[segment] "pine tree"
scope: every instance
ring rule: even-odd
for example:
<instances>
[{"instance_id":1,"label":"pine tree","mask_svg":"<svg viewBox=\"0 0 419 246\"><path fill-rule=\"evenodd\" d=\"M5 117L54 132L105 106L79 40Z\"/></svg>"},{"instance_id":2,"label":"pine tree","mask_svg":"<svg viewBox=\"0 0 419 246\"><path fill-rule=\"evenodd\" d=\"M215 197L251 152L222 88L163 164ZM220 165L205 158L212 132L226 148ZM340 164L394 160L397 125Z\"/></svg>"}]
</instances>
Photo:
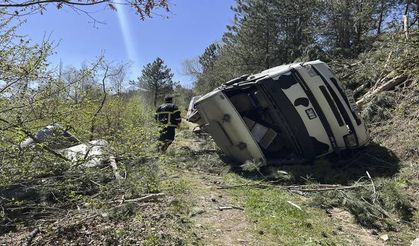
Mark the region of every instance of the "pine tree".
<instances>
[{"instance_id":1,"label":"pine tree","mask_svg":"<svg viewBox=\"0 0 419 246\"><path fill-rule=\"evenodd\" d=\"M143 67L142 74L137 80L137 84L141 90L145 91L151 96L154 106L157 106L157 102L161 100L164 96L172 92L176 84L173 80L174 75L171 71L171 69L166 66L161 58L156 58L156 60L151 63L149 63Z\"/></svg>"},{"instance_id":2,"label":"pine tree","mask_svg":"<svg viewBox=\"0 0 419 246\"><path fill-rule=\"evenodd\" d=\"M218 44L214 43L212 43L205 49L204 53L200 56L199 57L199 63L202 68L203 73L204 72L208 70L213 68L215 60L216 60L219 55L220 47Z\"/></svg>"},{"instance_id":3,"label":"pine tree","mask_svg":"<svg viewBox=\"0 0 419 246\"><path fill-rule=\"evenodd\" d=\"M217 47L209 46L200 58L199 62L202 68L195 84L195 90L200 93L208 92L217 86L237 76L259 72L265 69L280 65L294 62L320 59L326 61L354 58L361 53L373 48L373 42L392 26L400 26L399 19L392 25L388 25L392 22L391 16L403 9L410 10L409 20L412 19L411 28L414 28L413 12L417 12L417 4L410 1L405 6L402 0L237 0L232 9L234 13L234 23L227 27L228 31L224 33L222 41Z\"/></svg>"},{"instance_id":4,"label":"pine tree","mask_svg":"<svg viewBox=\"0 0 419 246\"><path fill-rule=\"evenodd\" d=\"M322 45L334 56L346 58L353 58L362 52L369 49L377 36L383 32L386 22L390 19L388 15L397 8L397 2L393 0L340 0L329 0L323 2L320 13L322 21L320 24L322 30L319 34L324 42Z\"/></svg>"},{"instance_id":5,"label":"pine tree","mask_svg":"<svg viewBox=\"0 0 419 246\"><path fill-rule=\"evenodd\" d=\"M224 40L228 45L232 47L237 55L241 60L243 72L252 72L291 62L302 55L305 47L314 42L315 38L314 28L318 3L316 0L284 0L280 1L276 0L265 1L259 0L238 0L233 10L235 13L235 20L234 25L228 27L229 31L224 35Z\"/></svg>"}]
</instances>

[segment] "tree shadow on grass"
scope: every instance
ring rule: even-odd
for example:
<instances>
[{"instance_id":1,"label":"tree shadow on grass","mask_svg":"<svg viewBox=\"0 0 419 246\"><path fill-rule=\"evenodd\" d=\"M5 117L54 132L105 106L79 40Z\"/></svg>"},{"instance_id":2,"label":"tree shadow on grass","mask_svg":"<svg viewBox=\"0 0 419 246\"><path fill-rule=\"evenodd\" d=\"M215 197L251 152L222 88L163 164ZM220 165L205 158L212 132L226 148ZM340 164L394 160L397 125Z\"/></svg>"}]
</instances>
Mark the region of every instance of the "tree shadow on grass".
<instances>
[{"instance_id":1,"label":"tree shadow on grass","mask_svg":"<svg viewBox=\"0 0 419 246\"><path fill-rule=\"evenodd\" d=\"M246 172L234 163L232 170L244 177L252 179L263 179L278 180L283 179L285 183L301 184L313 182L318 182L328 184L350 184L360 179L367 177L367 170L371 177L390 177L399 172L400 166L400 160L392 151L374 142L363 148L349 152L339 154L334 154L314 161L301 164L275 165L261 167L258 171ZM288 174L284 176L284 171Z\"/></svg>"},{"instance_id":2,"label":"tree shadow on grass","mask_svg":"<svg viewBox=\"0 0 419 246\"><path fill-rule=\"evenodd\" d=\"M111 180L104 174L99 173L94 176L84 176L78 173L73 174L65 176L64 175L36 177L30 180L15 184L0 186L0 237L6 233L16 231L23 226L27 227L31 227L41 220L47 221L51 220L55 221L68 213L68 210L75 209L76 205L72 199L81 199L81 196L90 196L95 194L99 191L98 184Z\"/></svg>"},{"instance_id":3,"label":"tree shadow on grass","mask_svg":"<svg viewBox=\"0 0 419 246\"><path fill-rule=\"evenodd\" d=\"M25 222L30 220L32 222L27 224L31 224L42 211L42 210L37 209L38 204L42 202L40 193L37 189L30 187L25 184L19 184L15 185L4 186L0 187L0 204L2 212L0 216L0 236L12 230L16 229L19 224L25 224Z\"/></svg>"}]
</instances>

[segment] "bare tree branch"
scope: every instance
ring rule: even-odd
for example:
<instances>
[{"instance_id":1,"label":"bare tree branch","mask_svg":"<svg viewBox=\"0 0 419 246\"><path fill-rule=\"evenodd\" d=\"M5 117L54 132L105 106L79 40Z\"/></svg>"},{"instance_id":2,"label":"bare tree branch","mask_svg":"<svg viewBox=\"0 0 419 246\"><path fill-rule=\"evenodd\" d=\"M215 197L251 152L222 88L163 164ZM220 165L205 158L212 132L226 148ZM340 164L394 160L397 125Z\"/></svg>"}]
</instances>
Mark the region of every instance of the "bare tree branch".
<instances>
[{"instance_id":1,"label":"bare tree branch","mask_svg":"<svg viewBox=\"0 0 419 246\"><path fill-rule=\"evenodd\" d=\"M94 1L78 2L74 2L63 0L37 0L35 1L29 1L21 3L6 3L0 4L0 7L28 7L30 6L43 4L54 3L60 4L60 3L68 5L78 5L85 6L96 5L107 2L110 2L110 0Z\"/></svg>"},{"instance_id":2,"label":"bare tree branch","mask_svg":"<svg viewBox=\"0 0 419 246\"><path fill-rule=\"evenodd\" d=\"M86 14L96 22L97 22L89 13L77 7L85 7L97 5L105 5L113 11L117 11L116 5L124 5L128 6L134 10L143 21L146 17L150 17L153 13L152 10L159 8L169 11L168 0L123 0L119 1L113 0L80 0L76 1L64 0L27 0L22 2L18 2L7 0L3 0L0 4L0 8L6 9L3 14L9 14L7 9L13 9L10 11L10 15L17 16L23 15L19 12L27 13L28 11L32 13L40 11L45 11L47 5L54 4L59 10L65 6L73 8L75 10L82 12Z\"/></svg>"},{"instance_id":3,"label":"bare tree branch","mask_svg":"<svg viewBox=\"0 0 419 246\"><path fill-rule=\"evenodd\" d=\"M90 131L90 135L89 140L92 141L94 136L95 126L96 119L98 115L104 106L104 105L106 101L107 95L105 82L108 76L109 67L106 63L105 66L105 71L102 80L102 90L104 94L101 103L99 107L95 113L92 118Z\"/></svg>"},{"instance_id":4,"label":"bare tree branch","mask_svg":"<svg viewBox=\"0 0 419 246\"><path fill-rule=\"evenodd\" d=\"M48 152L59 158L60 158L66 161L70 161L69 159L61 154L50 148L46 145L42 145L42 148L46 150ZM41 143L30 131L23 126L20 126L20 129L26 136L31 138L36 143ZM10 122L4 119L0 118L0 121L5 123L7 124L11 124Z\"/></svg>"}]
</instances>

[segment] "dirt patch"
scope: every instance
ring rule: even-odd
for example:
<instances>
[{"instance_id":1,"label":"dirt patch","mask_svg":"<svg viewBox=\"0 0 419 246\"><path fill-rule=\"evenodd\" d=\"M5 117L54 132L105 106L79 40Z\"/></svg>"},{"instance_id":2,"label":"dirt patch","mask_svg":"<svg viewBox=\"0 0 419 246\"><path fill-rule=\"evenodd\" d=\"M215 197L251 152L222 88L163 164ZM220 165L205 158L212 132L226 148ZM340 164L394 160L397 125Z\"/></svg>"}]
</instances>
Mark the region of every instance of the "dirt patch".
<instances>
[{"instance_id":1,"label":"dirt patch","mask_svg":"<svg viewBox=\"0 0 419 246\"><path fill-rule=\"evenodd\" d=\"M329 211L332 217L332 218L336 219L339 223L338 229L335 233L344 235L347 240L348 245L359 245L380 246L385 245L383 241L379 241L378 236L372 235L373 231L366 229L355 223L353 216L349 212L339 208L334 208Z\"/></svg>"},{"instance_id":2,"label":"dirt patch","mask_svg":"<svg viewBox=\"0 0 419 246\"><path fill-rule=\"evenodd\" d=\"M190 198L194 201L195 207L191 209L191 219L195 225L197 235L205 245L260 245L260 236L256 234L255 225L245 214L242 202L232 197L224 190L217 189L216 186L222 182L221 177L201 173L197 173L193 175L198 193L194 193Z\"/></svg>"}]
</instances>

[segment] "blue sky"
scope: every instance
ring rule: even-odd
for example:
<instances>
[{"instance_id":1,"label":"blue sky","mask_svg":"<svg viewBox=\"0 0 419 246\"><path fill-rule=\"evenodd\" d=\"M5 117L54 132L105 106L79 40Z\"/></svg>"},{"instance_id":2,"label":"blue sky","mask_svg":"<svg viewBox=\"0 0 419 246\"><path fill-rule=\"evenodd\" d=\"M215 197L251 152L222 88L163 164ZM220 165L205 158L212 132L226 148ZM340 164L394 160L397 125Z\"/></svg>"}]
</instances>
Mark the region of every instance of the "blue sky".
<instances>
[{"instance_id":1,"label":"blue sky","mask_svg":"<svg viewBox=\"0 0 419 246\"><path fill-rule=\"evenodd\" d=\"M233 13L229 8L234 4L234 0L171 0L170 5L171 13L163 13L164 17L156 15L152 18L141 21L130 8L125 7L117 13L102 7L86 8L96 20L105 22L105 24L98 23L94 24L88 16L82 13L77 13L70 9L64 9L58 10L52 7L42 14L29 16L26 23L19 29L19 33L26 35L36 43L47 37L58 44L54 54L50 59L53 65L57 65L61 59L65 67L70 66L80 67L83 61L93 60L103 52L108 60L118 63L132 62L129 78L136 78L145 64L151 62L157 57L161 57L172 70L176 79L186 86L191 85L191 79L182 73L182 61L200 55L209 44L220 40L223 33L226 29L226 25L231 24L233 19ZM122 26L120 21L125 22Z\"/></svg>"}]
</instances>

